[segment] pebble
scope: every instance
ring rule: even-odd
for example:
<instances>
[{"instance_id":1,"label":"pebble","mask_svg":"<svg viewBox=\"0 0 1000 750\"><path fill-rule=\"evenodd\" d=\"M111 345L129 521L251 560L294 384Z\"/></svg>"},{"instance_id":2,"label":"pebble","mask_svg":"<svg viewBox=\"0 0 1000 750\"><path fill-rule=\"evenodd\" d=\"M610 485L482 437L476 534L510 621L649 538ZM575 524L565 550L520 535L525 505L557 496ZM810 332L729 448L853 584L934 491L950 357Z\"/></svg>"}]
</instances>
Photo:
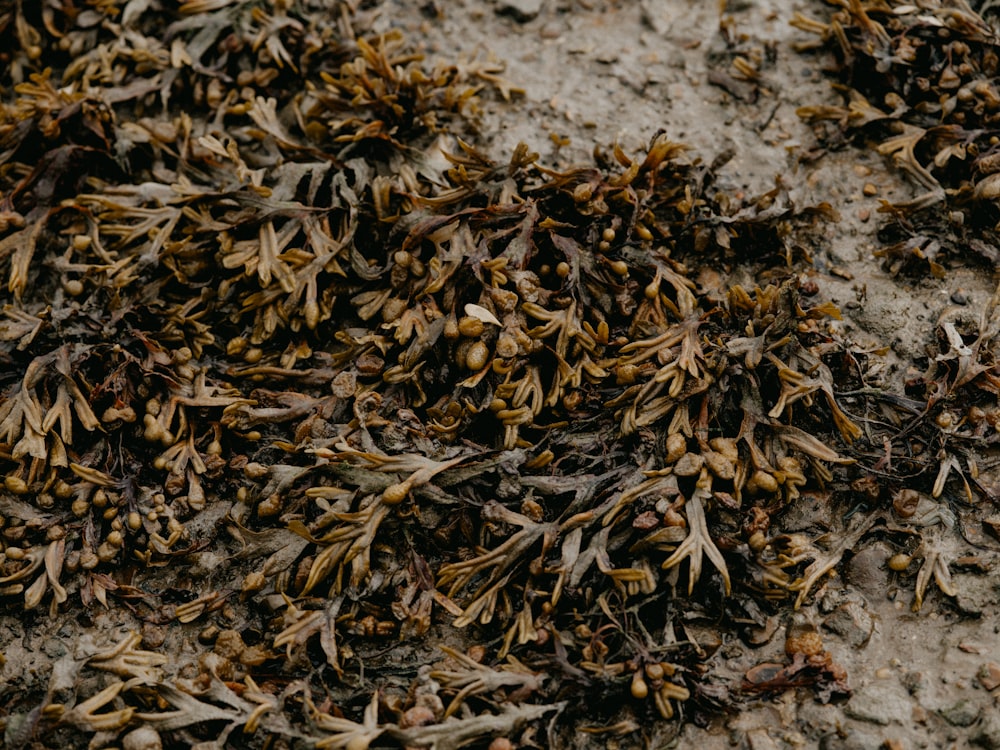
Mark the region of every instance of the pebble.
<instances>
[{"instance_id":1,"label":"pebble","mask_svg":"<svg viewBox=\"0 0 1000 750\"><path fill-rule=\"evenodd\" d=\"M883 725L887 725L893 722L901 723L911 716L911 701L904 689L899 685L884 681L880 681L860 688L845 707L845 713L850 717L862 721Z\"/></svg>"},{"instance_id":2,"label":"pebble","mask_svg":"<svg viewBox=\"0 0 1000 750\"><path fill-rule=\"evenodd\" d=\"M63 641L55 638L47 638L42 644L41 650L48 656L51 658L56 659L66 655L67 651L66 647Z\"/></svg>"},{"instance_id":3,"label":"pebble","mask_svg":"<svg viewBox=\"0 0 1000 750\"><path fill-rule=\"evenodd\" d=\"M818 602L818 609L824 615L828 615L845 603L853 600L851 597L851 592L843 588L828 588Z\"/></svg>"},{"instance_id":4,"label":"pebble","mask_svg":"<svg viewBox=\"0 0 1000 750\"><path fill-rule=\"evenodd\" d=\"M817 701L804 701L799 707L797 714L797 722L799 726L809 727L810 732L815 736L821 736L835 731L844 724L840 704L822 704Z\"/></svg>"},{"instance_id":5,"label":"pebble","mask_svg":"<svg viewBox=\"0 0 1000 750\"><path fill-rule=\"evenodd\" d=\"M968 304L969 300L967 295L965 294L963 290L959 289L953 292L950 297L951 300L954 304L963 306Z\"/></svg>"},{"instance_id":6,"label":"pebble","mask_svg":"<svg viewBox=\"0 0 1000 750\"><path fill-rule=\"evenodd\" d=\"M979 717L981 709L973 703L967 700L961 700L951 706L942 709L938 712L950 725L961 727L970 727Z\"/></svg>"},{"instance_id":7,"label":"pebble","mask_svg":"<svg viewBox=\"0 0 1000 750\"><path fill-rule=\"evenodd\" d=\"M538 16L542 8L543 0L501 0L497 6L497 13L510 16L520 23L524 23L532 20Z\"/></svg>"},{"instance_id":8,"label":"pebble","mask_svg":"<svg viewBox=\"0 0 1000 750\"><path fill-rule=\"evenodd\" d=\"M874 599L879 599L885 596L888 587L889 577L885 565L893 553L883 542L878 542L859 551L848 563L846 569L847 581L866 595Z\"/></svg>"},{"instance_id":9,"label":"pebble","mask_svg":"<svg viewBox=\"0 0 1000 750\"><path fill-rule=\"evenodd\" d=\"M161 647L165 641L166 637L166 630L162 627L148 623L144 623L141 631L142 645L145 649L155 650Z\"/></svg>"},{"instance_id":10,"label":"pebble","mask_svg":"<svg viewBox=\"0 0 1000 750\"><path fill-rule=\"evenodd\" d=\"M767 729L759 728L748 732L746 736L746 742L749 750L778 750L778 746L770 736Z\"/></svg>"},{"instance_id":11,"label":"pebble","mask_svg":"<svg viewBox=\"0 0 1000 750\"><path fill-rule=\"evenodd\" d=\"M980 683L988 692L1000 687L1000 665L995 662L989 662L981 666L977 674L977 677Z\"/></svg>"},{"instance_id":12,"label":"pebble","mask_svg":"<svg viewBox=\"0 0 1000 750\"><path fill-rule=\"evenodd\" d=\"M826 629L839 635L849 644L855 648L864 647L868 642L874 630L874 620L864 608L863 606L855 602L847 602L837 608L823 620L823 625Z\"/></svg>"},{"instance_id":13,"label":"pebble","mask_svg":"<svg viewBox=\"0 0 1000 750\"><path fill-rule=\"evenodd\" d=\"M1000 603L1000 592L991 578L980 574L960 573L953 575L953 582L958 592L955 598L955 602L959 610L964 614L981 616L985 610Z\"/></svg>"},{"instance_id":14,"label":"pebble","mask_svg":"<svg viewBox=\"0 0 1000 750\"><path fill-rule=\"evenodd\" d=\"M562 35L563 29L561 25L554 23L548 23L542 27L539 33L540 37L544 39L557 39Z\"/></svg>"},{"instance_id":15,"label":"pebble","mask_svg":"<svg viewBox=\"0 0 1000 750\"><path fill-rule=\"evenodd\" d=\"M877 187L871 183L866 183L863 188L863 194L870 197L876 195L878 191Z\"/></svg>"}]
</instances>

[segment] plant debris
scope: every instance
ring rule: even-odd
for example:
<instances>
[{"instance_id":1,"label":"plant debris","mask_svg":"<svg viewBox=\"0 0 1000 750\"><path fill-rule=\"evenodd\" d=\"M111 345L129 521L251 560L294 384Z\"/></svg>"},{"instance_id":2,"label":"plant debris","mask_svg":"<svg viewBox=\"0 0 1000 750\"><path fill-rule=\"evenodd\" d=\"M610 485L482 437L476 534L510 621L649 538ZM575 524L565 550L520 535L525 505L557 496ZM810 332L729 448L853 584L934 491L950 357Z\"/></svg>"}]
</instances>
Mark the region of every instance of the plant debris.
<instances>
[{"instance_id":1,"label":"plant debris","mask_svg":"<svg viewBox=\"0 0 1000 750\"><path fill-rule=\"evenodd\" d=\"M993 266L998 258L996 198L1000 195L1000 165L995 134L1000 100L996 84L1000 47L998 31L963 0L919 4L852 0L840 3L828 19L821 21L797 15L791 23L822 38L821 46L833 52L844 106L808 106L798 109L801 117L819 123L829 122L841 135L827 131L823 138L832 145L845 136L873 141L877 150L907 175L921 192L912 199L882 204L889 221L883 232L886 247L881 251L891 272L924 270L940 277L946 273L945 258L967 254Z\"/></svg>"}]
</instances>

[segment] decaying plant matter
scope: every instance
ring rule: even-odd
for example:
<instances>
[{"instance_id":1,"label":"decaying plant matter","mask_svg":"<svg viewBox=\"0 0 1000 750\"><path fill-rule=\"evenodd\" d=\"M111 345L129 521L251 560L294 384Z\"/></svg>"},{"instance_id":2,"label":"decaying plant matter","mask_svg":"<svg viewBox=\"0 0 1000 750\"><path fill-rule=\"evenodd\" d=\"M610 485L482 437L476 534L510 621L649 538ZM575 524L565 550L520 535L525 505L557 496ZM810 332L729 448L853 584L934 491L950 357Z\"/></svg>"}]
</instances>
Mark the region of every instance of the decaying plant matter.
<instances>
[{"instance_id":1,"label":"decaying plant matter","mask_svg":"<svg viewBox=\"0 0 1000 750\"><path fill-rule=\"evenodd\" d=\"M819 46L833 53L844 106L806 106L798 111L805 120L831 125L820 136L831 147L844 135L872 144L910 177L921 192L912 200L882 207L888 220L880 233L885 245L876 250L890 273L926 271L939 278L963 260L984 261L992 268L997 261L998 109L996 78L1000 47L995 15L984 17L990 6L958 0L915 4L845 0L823 22L796 15L792 24L821 38ZM944 538L933 526L955 526L954 504L998 499L996 487L979 481L979 464L991 462L997 423L997 300L995 296L980 313L944 313L929 338L925 371L906 382L907 398L881 407L891 424L871 424L869 443L885 447L861 458L863 477L853 485L882 507L892 503L891 525L902 522L917 541L896 556L894 569L906 574L914 557L922 560L914 581L913 610L919 610L932 579L944 594L955 596ZM888 492L878 489L876 478L892 465L905 480L894 478Z\"/></svg>"},{"instance_id":2,"label":"decaying plant matter","mask_svg":"<svg viewBox=\"0 0 1000 750\"><path fill-rule=\"evenodd\" d=\"M844 106L804 106L798 113L809 121L829 121L837 131L868 140L912 179L919 192L913 199L885 207L891 222L885 229L886 248L882 251L890 271L921 270L943 276L946 258L971 250L970 256L995 264L998 254L996 197L1000 196L1000 166L996 138L1000 95L995 84L1000 59L1000 33L964 0L919 3L843 0L829 18L821 21L797 15L792 24L820 36L823 46L834 53ZM826 139L833 144L838 138L829 132Z\"/></svg>"},{"instance_id":3,"label":"decaying plant matter","mask_svg":"<svg viewBox=\"0 0 1000 750\"><path fill-rule=\"evenodd\" d=\"M115 740L142 725L179 743L278 738L356 750L377 742L445 749L500 736L525 742L581 719L574 698L593 694L665 721L718 693L676 607L690 600L709 611L727 596L801 604L872 524L841 529L843 540L781 533L782 512L845 475L869 437L834 385L852 377L852 355L829 324L840 315L801 274L814 228L832 216L829 206L796 207L781 186L755 199L736 199L713 184L724 158L705 164L661 132L636 156L616 146L587 166L551 170L525 145L499 163L469 144L482 87L512 93L492 64L428 64L395 32L372 36L357 5L223 0L0 4L0 32L7 64L0 82L0 273L6 281L0 320L1 599L7 608L126 607L150 628L197 626L200 658L169 675L163 656L134 636L77 660L73 676L96 670L86 695L57 684L34 723L19 724L12 736L45 741L70 728ZM925 381L995 393L996 372L986 328L973 346L946 324L948 345ZM932 575L947 594L947 563L927 536L918 600ZM425 652L383 674L366 667L393 645ZM758 284L727 285L718 270L738 265L758 275ZM152 586L161 567L177 572L175 586ZM947 392L923 394L943 413Z\"/></svg>"}]
</instances>

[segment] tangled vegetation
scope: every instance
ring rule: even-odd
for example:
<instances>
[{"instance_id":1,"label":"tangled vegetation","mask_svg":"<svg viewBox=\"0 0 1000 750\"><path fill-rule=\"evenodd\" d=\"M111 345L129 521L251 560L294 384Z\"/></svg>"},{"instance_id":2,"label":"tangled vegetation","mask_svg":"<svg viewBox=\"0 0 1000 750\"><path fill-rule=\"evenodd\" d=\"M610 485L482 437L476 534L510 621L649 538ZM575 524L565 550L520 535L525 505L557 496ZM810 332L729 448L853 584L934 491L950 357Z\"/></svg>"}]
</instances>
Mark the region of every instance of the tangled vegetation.
<instances>
[{"instance_id":1,"label":"tangled vegetation","mask_svg":"<svg viewBox=\"0 0 1000 750\"><path fill-rule=\"evenodd\" d=\"M818 131L828 147L836 147L846 135L863 145L872 143L924 192L911 200L881 206L886 219L880 233L884 246L876 250L890 273L929 274L944 279L950 267L971 261L995 267L998 257L998 150L1000 138L996 77L1000 55L1000 36L995 25L964 0L941 0L919 3L843 1L824 22L796 14L791 23L820 37L820 47L834 56L833 74L845 105L800 107L799 116L814 123L834 123L835 130ZM990 451L997 441L999 387L996 342L1000 327L996 294L983 311L968 315L944 314L936 324L936 339L928 348L923 372L905 383L913 402L897 401L901 411L887 430L878 430L890 444L881 459L869 455L868 463L875 476L895 460L906 480L890 495L859 479L879 505L891 499L897 516L906 520L926 514L950 527L956 522L952 510L941 514L926 498L941 499L947 479L959 477L963 502L982 500L995 504L1000 496L992 482L979 480L979 464L992 462ZM935 541L922 538L915 547L926 559L916 580L915 608L919 608L932 575L943 591L955 595L947 566L937 561Z\"/></svg>"},{"instance_id":2,"label":"tangled vegetation","mask_svg":"<svg viewBox=\"0 0 1000 750\"><path fill-rule=\"evenodd\" d=\"M845 135L874 142L877 149L910 177L921 193L910 200L882 206L889 219L884 235L886 264L892 272L922 270L944 277L947 258L965 254L994 265L1000 257L996 200L1000 193L1000 142L997 125L1000 120L1000 92L995 84L1000 58L1000 34L963 0L943 0L913 4L895 0L872 2L844 0L826 21L797 16L792 23L821 37L823 47L834 53L836 72L845 101L843 106L806 106L799 113L808 120L831 123L835 129L824 136L833 145Z\"/></svg>"},{"instance_id":3,"label":"tangled vegetation","mask_svg":"<svg viewBox=\"0 0 1000 750\"><path fill-rule=\"evenodd\" d=\"M816 228L831 216L829 206L795 207L781 187L754 199L737 199L714 187L715 171L660 133L642 154L598 153L592 166L553 171L524 145L499 164L473 147L478 96L511 95L511 87L490 64L428 64L396 34L367 35L364 12L346 4L188 0L170 11L155 2L0 3L0 272L6 280L0 329L0 456L6 492L0 495L0 594L4 606L55 618L72 607L124 608L151 628L115 644L84 643L44 696L24 696L3 718L13 740L49 742L73 732L184 743L242 735L356 750L375 742L444 749L478 741L515 744L588 718L572 705L583 695L608 698L607 721L625 704L639 717L723 711L733 699L704 664L718 645L692 625L727 612L755 622L784 602L800 605L875 521L850 524L836 540L782 532L781 514L806 496L826 502L880 443L861 381L865 356L841 342L830 322L840 317L804 274ZM996 423L952 413L956 389L971 387L996 397L995 318L976 334L945 327L934 369L894 406L949 422L947 446L982 437ZM844 673L809 633L789 639L790 664L747 689L812 684L824 698L847 692ZM171 671L155 632L196 623L199 658ZM917 533L918 605L932 576L950 594L947 562ZM725 281L734 266L757 274L752 289ZM961 470L960 449L944 465ZM932 486L940 496L950 468Z\"/></svg>"}]
</instances>

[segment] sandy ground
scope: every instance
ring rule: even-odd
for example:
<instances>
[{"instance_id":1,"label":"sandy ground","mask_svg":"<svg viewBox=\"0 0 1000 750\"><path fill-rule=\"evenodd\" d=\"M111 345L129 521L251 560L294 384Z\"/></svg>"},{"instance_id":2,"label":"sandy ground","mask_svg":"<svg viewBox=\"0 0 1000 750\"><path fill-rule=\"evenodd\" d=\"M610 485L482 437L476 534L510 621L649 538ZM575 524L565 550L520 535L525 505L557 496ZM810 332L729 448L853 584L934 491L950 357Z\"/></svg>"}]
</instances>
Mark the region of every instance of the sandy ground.
<instances>
[{"instance_id":1,"label":"sandy ground","mask_svg":"<svg viewBox=\"0 0 1000 750\"><path fill-rule=\"evenodd\" d=\"M509 101L485 96L475 141L500 160L523 140L555 167L589 159L593 146L620 142L627 151L639 150L661 128L708 162L726 149L734 150L719 183L726 189L758 195L784 179L801 205L828 200L841 218L830 225L826 244L811 249L820 297L833 300L845 311L842 333L860 347L890 346L869 375L872 383L900 391L908 369L925 351L941 315L975 318L993 292L994 280L982 269L952 268L945 279L891 278L872 253L878 247L879 201L904 199L915 191L876 154L855 148L813 157L814 134L795 114L799 105L837 100L822 70L824 58L796 53L791 45L807 37L787 24L792 12L821 16L825 7L819 2L737 2L725 9L695 0L435 0L385 2L375 28L402 27L431 57L495 58L504 64L504 77L523 90ZM991 509L969 508L943 497L940 507L928 508L926 522L939 530L941 552L950 559L958 596L949 599L932 587L919 614L911 611L915 570L895 574L885 565L896 549L879 536L866 536L801 609L773 618L767 632L695 630L717 647L709 668L736 693L748 669L762 662L781 661L788 627L817 628L833 658L847 670L852 698L824 705L806 688L760 698L746 695L735 714L652 724L626 736L580 733L573 741L579 747L744 747L756 750L797 747L848 748L1000 747L1000 544L981 531L978 519ZM0 614L0 637L6 658L0 683L43 681L86 630L97 628L111 635L139 627L139 623L81 616L54 622L41 614L28 621ZM142 636L184 660L197 652L194 628L160 633L147 624ZM713 71L726 72L736 53L754 62L762 74L758 86L737 81L726 88L709 82ZM816 503L801 508L801 528L841 530L844 522ZM7 726L7 747L17 747L17 727ZM201 574L212 578L211 559Z\"/></svg>"}]
</instances>

